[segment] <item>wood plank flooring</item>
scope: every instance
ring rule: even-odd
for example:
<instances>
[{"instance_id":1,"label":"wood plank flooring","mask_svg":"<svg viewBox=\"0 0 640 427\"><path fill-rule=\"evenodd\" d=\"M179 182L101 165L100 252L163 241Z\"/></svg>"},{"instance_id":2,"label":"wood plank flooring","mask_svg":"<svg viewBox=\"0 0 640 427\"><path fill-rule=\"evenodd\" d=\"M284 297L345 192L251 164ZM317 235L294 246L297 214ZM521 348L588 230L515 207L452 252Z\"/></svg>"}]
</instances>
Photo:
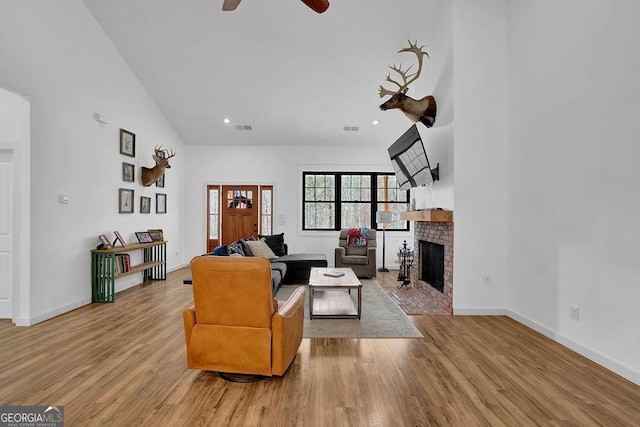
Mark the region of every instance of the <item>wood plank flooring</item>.
<instances>
[{"instance_id":1,"label":"wood plank flooring","mask_svg":"<svg viewBox=\"0 0 640 427\"><path fill-rule=\"evenodd\" d=\"M192 303L191 287L181 284L189 270L183 269L169 274L168 280L141 285L117 294L115 304L92 304L28 328L14 326L8 321L0 321L0 405L65 405L66 426L189 426L194 425L231 426L416 426L439 425L470 426L571 425L637 426L640 420L640 387L618 376L508 318L463 316L411 316L412 320L425 337L421 339L305 339L292 366L285 375L250 384L229 383L208 372L187 369L181 312Z\"/></svg>"}]
</instances>

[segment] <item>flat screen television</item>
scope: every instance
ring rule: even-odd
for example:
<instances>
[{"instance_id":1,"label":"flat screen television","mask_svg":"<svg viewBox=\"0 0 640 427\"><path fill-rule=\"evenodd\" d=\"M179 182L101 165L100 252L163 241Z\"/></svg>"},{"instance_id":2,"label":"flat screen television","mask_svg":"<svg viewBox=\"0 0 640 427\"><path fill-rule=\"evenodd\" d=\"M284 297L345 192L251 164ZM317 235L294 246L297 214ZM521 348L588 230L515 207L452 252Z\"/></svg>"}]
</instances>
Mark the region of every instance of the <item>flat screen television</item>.
<instances>
[{"instance_id":1,"label":"flat screen television","mask_svg":"<svg viewBox=\"0 0 640 427\"><path fill-rule=\"evenodd\" d=\"M410 188L431 184L429 183L439 180L439 163L433 170L430 166L422 140L415 124L387 149L388 151L400 190L406 190Z\"/></svg>"}]
</instances>

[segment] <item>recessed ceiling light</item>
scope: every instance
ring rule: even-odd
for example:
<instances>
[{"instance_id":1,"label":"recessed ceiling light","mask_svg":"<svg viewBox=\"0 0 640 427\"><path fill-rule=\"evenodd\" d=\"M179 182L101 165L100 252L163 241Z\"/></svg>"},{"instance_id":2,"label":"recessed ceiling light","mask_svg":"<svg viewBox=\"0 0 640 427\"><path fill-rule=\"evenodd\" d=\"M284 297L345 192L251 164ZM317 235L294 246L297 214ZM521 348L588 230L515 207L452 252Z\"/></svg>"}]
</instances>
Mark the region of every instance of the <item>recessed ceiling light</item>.
<instances>
[{"instance_id":1,"label":"recessed ceiling light","mask_svg":"<svg viewBox=\"0 0 640 427\"><path fill-rule=\"evenodd\" d=\"M379 123L379 121L377 120L373 120L372 123L374 125L378 125Z\"/></svg>"},{"instance_id":2,"label":"recessed ceiling light","mask_svg":"<svg viewBox=\"0 0 640 427\"><path fill-rule=\"evenodd\" d=\"M229 124L231 120L228 118L224 118L224 120L223 120L225 124Z\"/></svg>"}]
</instances>

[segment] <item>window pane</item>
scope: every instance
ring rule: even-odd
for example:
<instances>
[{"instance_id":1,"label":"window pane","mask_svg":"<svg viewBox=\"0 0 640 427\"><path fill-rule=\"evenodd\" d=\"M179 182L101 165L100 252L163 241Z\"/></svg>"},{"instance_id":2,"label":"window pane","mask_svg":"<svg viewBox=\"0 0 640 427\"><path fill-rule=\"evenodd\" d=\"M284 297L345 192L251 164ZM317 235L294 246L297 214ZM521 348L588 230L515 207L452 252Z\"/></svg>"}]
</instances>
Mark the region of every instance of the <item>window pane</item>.
<instances>
[{"instance_id":1,"label":"window pane","mask_svg":"<svg viewBox=\"0 0 640 427\"><path fill-rule=\"evenodd\" d=\"M305 201L311 201L315 200L315 189L313 188L305 188Z\"/></svg>"},{"instance_id":2,"label":"window pane","mask_svg":"<svg viewBox=\"0 0 640 427\"><path fill-rule=\"evenodd\" d=\"M261 230L261 234L269 235L273 234L272 223L272 217L270 216L264 216L262 217Z\"/></svg>"},{"instance_id":3,"label":"window pane","mask_svg":"<svg viewBox=\"0 0 640 427\"><path fill-rule=\"evenodd\" d=\"M371 205L367 203L341 203L341 210L342 228L365 227L370 227L371 211Z\"/></svg>"},{"instance_id":4,"label":"window pane","mask_svg":"<svg viewBox=\"0 0 640 427\"><path fill-rule=\"evenodd\" d=\"M209 194L209 213L212 214L217 214L218 212L219 200L218 198L219 192L217 189L210 189Z\"/></svg>"},{"instance_id":5,"label":"window pane","mask_svg":"<svg viewBox=\"0 0 640 427\"><path fill-rule=\"evenodd\" d=\"M240 209L244 209L251 208L253 203L253 191L241 191L236 190L232 191L227 191L227 205L229 208Z\"/></svg>"},{"instance_id":6,"label":"window pane","mask_svg":"<svg viewBox=\"0 0 640 427\"><path fill-rule=\"evenodd\" d=\"M305 187L314 187L315 185L315 176L313 175L306 175L305 178Z\"/></svg>"},{"instance_id":7,"label":"window pane","mask_svg":"<svg viewBox=\"0 0 640 427\"><path fill-rule=\"evenodd\" d=\"M273 222L272 217L273 209L272 204L273 196L273 192L272 187L268 186L264 188L261 188L260 192L261 196L261 214L260 233L269 235L273 233Z\"/></svg>"},{"instance_id":8,"label":"window pane","mask_svg":"<svg viewBox=\"0 0 640 427\"><path fill-rule=\"evenodd\" d=\"M335 201L335 188L333 187L326 187L326 193L327 201Z\"/></svg>"},{"instance_id":9,"label":"window pane","mask_svg":"<svg viewBox=\"0 0 640 427\"><path fill-rule=\"evenodd\" d=\"M214 239L218 239L218 215L209 215L209 239L213 240Z\"/></svg>"},{"instance_id":10,"label":"window pane","mask_svg":"<svg viewBox=\"0 0 640 427\"><path fill-rule=\"evenodd\" d=\"M333 203L305 203L305 227L311 229L335 229L335 218L333 210Z\"/></svg>"},{"instance_id":11,"label":"window pane","mask_svg":"<svg viewBox=\"0 0 640 427\"><path fill-rule=\"evenodd\" d=\"M263 215L271 215L272 211L272 194L271 190L262 190L262 210L261 210Z\"/></svg>"}]
</instances>

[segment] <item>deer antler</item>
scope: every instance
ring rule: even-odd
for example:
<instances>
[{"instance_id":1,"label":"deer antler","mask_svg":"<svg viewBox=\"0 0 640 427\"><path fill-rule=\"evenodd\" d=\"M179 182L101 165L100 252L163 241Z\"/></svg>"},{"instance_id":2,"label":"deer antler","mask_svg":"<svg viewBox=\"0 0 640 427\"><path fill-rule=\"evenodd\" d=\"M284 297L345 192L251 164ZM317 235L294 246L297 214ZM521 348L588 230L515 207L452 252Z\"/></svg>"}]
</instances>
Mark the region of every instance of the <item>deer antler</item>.
<instances>
[{"instance_id":1,"label":"deer antler","mask_svg":"<svg viewBox=\"0 0 640 427\"><path fill-rule=\"evenodd\" d=\"M408 39L409 46L400 50L398 53L407 52L413 53L417 56L418 64L418 68L416 72L412 74L408 74L412 67L411 66L404 70L402 68L402 64L396 66L394 62L393 66L389 66L392 70L398 73L402 78L403 82L402 84L392 79L390 73L387 74L386 81L390 82L398 86L398 90L394 92L390 91L382 86L379 89L379 94L381 98L390 94L392 95L398 92L404 91L412 83L419 77L422 69L424 55L429 56L427 52L421 49L425 46L417 47L417 40L413 45Z\"/></svg>"},{"instance_id":2,"label":"deer antler","mask_svg":"<svg viewBox=\"0 0 640 427\"><path fill-rule=\"evenodd\" d=\"M171 153L169 153L169 150L163 149L162 150L162 145L154 147L155 154L156 156L168 159L175 156L176 154L176 152L175 154L171 148Z\"/></svg>"}]
</instances>

